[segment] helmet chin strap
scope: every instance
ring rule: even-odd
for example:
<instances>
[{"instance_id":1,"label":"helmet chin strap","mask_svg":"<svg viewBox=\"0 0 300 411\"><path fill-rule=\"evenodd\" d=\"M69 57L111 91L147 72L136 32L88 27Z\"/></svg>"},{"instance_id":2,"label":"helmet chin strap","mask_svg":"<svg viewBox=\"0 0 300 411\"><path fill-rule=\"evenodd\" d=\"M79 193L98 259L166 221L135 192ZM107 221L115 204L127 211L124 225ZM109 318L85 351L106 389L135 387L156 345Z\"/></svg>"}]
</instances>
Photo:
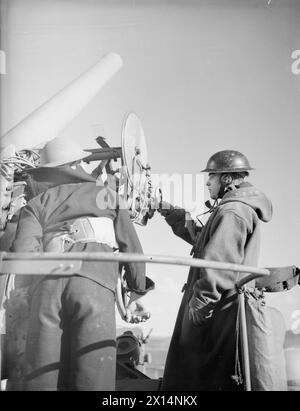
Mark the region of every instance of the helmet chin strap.
<instances>
[{"instance_id":1,"label":"helmet chin strap","mask_svg":"<svg viewBox=\"0 0 300 411\"><path fill-rule=\"evenodd\" d=\"M243 181L243 178L233 179L231 175L229 174L223 174L220 176L220 180L221 186L218 194L218 198L214 200L214 201L213 205L209 200L205 202L206 207L210 208L209 209L209 210L196 216L196 217L201 224L203 227L203 225L199 217L208 213L212 213L218 206L218 199L222 199L226 192L236 190Z\"/></svg>"},{"instance_id":2,"label":"helmet chin strap","mask_svg":"<svg viewBox=\"0 0 300 411\"><path fill-rule=\"evenodd\" d=\"M199 223L204 227L204 225L200 219L200 217L209 213L211 213L217 208L218 204L218 199L215 199L212 205L208 199L205 203L205 205L208 209L208 211L206 211L197 215L196 217Z\"/></svg>"},{"instance_id":3,"label":"helmet chin strap","mask_svg":"<svg viewBox=\"0 0 300 411\"><path fill-rule=\"evenodd\" d=\"M218 194L218 198L221 199L222 199L226 191L226 186L223 184L222 184Z\"/></svg>"}]
</instances>

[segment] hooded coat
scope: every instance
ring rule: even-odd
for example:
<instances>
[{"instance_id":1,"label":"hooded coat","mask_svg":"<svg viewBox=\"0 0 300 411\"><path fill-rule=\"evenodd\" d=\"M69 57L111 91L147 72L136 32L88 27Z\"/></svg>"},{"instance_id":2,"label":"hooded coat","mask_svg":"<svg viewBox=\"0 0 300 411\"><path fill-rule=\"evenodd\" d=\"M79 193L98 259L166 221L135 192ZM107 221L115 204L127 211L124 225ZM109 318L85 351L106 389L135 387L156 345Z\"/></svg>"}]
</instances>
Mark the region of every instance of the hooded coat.
<instances>
[{"instance_id":1,"label":"hooded coat","mask_svg":"<svg viewBox=\"0 0 300 411\"><path fill-rule=\"evenodd\" d=\"M88 174L79 166L75 170L66 166L51 169L43 168L33 170L36 185L43 185L44 191L30 200L26 206L21 210L18 226L12 250L18 252L38 252L45 251L44 246L60 232L68 231L71 225L76 219L84 217L104 217L112 219L116 238L120 252L137 253L144 253L130 217L128 210L120 207L111 208L107 206L101 207L101 202L105 196L111 196L112 205L116 196L114 190L103 186L102 180L97 180ZM78 275L89 278L114 292L120 267L117 262L103 262L84 261ZM130 290L142 295L147 292L145 269L145 263L127 263L125 277ZM68 252L113 252L112 248L105 244L97 243L77 243ZM35 282L40 281L38 277Z\"/></svg>"},{"instance_id":2,"label":"hooded coat","mask_svg":"<svg viewBox=\"0 0 300 411\"><path fill-rule=\"evenodd\" d=\"M30 288L30 302L25 354L16 379L12 384L12 389L17 385L25 390L42 391L65 390L74 391L81 390L115 390L116 365L115 289L119 270L119 263L111 262L84 261L79 272L71 276L53 275L35 276ZM94 218L101 217L112 220L113 229L120 252L142 253L141 246L127 210L109 204L105 199L116 196L115 190L102 184L87 174L79 167L75 170L67 166L50 169L38 169L34 171L37 191L43 190L40 194L31 199L21 212L13 247L15 252L40 252L46 250L48 244L61 234L68 233L73 223L79 218L90 217ZM125 276L129 290L144 296L153 286L153 282L145 277L145 263L128 263L125 267ZM107 243L78 241L65 252L112 252L114 248Z\"/></svg>"},{"instance_id":3,"label":"hooded coat","mask_svg":"<svg viewBox=\"0 0 300 411\"><path fill-rule=\"evenodd\" d=\"M246 274L237 272L203 268L191 268L184 289L184 294L179 310L167 357L163 381L162 390L234 390L239 389L240 376L237 338L238 334L237 313L237 295L234 288L236 283ZM219 205L215 208L206 224L198 233L195 242L186 226L185 219L185 210L176 208L169 211L166 220L175 234L193 245L193 257L203 259L253 266L257 266L258 262L260 242L260 221L269 222L272 215L272 206L270 201L264 194L248 183L243 183L238 189L225 193ZM192 297L197 297L201 305L200 309L204 316L212 312L212 316L202 325L194 325L189 318L189 302Z\"/></svg>"}]
</instances>

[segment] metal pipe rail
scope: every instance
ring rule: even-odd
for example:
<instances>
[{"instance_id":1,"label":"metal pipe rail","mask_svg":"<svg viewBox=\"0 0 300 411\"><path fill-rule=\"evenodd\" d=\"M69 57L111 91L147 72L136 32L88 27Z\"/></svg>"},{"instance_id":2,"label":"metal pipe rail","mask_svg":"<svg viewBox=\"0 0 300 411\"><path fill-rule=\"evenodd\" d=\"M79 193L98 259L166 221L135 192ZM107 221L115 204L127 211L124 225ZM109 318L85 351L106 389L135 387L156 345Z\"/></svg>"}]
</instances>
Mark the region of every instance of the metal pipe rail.
<instances>
[{"instance_id":1,"label":"metal pipe rail","mask_svg":"<svg viewBox=\"0 0 300 411\"><path fill-rule=\"evenodd\" d=\"M2 252L0 255L0 274L11 273L16 273L13 268L14 264L19 274L21 266L25 269L26 262L41 261L46 262L58 260L60 264L64 263L69 264L65 268L69 267L69 272L64 273L67 275L74 272L75 267L71 267L72 263L80 263L83 261L97 261L126 262L151 263L190 266L190 267L214 269L257 274L257 277L270 274L270 271L266 269L236 264L194 258L192 257L182 257L155 255L151 255L128 253L89 252L89 253L80 252L68 253L55 253L51 252L35 253L24 253ZM34 274L35 267L31 266L32 271L28 274ZM61 272L62 266L58 265L57 270ZM251 276L250 281L256 277ZM50 273L55 275L55 272Z\"/></svg>"}]
</instances>

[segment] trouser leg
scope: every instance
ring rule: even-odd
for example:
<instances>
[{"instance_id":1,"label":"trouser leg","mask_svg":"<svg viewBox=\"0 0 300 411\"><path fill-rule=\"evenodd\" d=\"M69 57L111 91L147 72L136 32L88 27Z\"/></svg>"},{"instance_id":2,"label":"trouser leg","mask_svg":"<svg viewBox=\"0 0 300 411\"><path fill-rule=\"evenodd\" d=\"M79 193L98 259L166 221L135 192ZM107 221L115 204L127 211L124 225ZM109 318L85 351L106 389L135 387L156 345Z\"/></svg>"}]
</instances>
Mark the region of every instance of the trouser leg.
<instances>
[{"instance_id":1,"label":"trouser leg","mask_svg":"<svg viewBox=\"0 0 300 411\"><path fill-rule=\"evenodd\" d=\"M114 293L91 280L80 276L70 277L48 277L42 280L35 289L32 295L25 359L25 377L24 390L115 390L116 349L116 335L114 297Z\"/></svg>"},{"instance_id":2,"label":"trouser leg","mask_svg":"<svg viewBox=\"0 0 300 411\"><path fill-rule=\"evenodd\" d=\"M114 293L110 290L89 279L78 276L74 276L68 282L64 296L63 303L67 307L69 323L70 341L70 361L69 390L94 390L98 391L115 389L116 367L116 335Z\"/></svg>"},{"instance_id":3,"label":"trouser leg","mask_svg":"<svg viewBox=\"0 0 300 411\"><path fill-rule=\"evenodd\" d=\"M61 357L62 323L60 314L61 310L61 295L63 287L63 278L45 278L36 286L32 294L27 338L26 345L24 369L24 390L37 391L58 390L57 383L59 375L63 367Z\"/></svg>"}]
</instances>

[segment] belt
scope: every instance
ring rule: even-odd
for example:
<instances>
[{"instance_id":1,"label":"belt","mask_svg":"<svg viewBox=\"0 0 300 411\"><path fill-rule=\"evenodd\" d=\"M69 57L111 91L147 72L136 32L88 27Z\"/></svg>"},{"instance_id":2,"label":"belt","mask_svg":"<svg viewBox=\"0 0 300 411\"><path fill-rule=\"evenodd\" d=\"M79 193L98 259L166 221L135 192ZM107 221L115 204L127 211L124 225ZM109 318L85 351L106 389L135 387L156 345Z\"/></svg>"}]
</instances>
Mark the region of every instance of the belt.
<instances>
[{"instance_id":1,"label":"belt","mask_svg":"<svg viewBox=\"0 0 300 411\"><path fill-rule=\"evenodd\" d=\"M53 233L53 236L47 244L44 244L44 251L53 252L61 252L68 251L73 244L81 242L82 243L86 243L90 242L107 244L109 246L113 249L118 249L118 245L116 240L113 222L110 218L104 217L90 217L88 218L81 218L76 220L72 223L67 231Z\"/></svg>"}]
</instances>

